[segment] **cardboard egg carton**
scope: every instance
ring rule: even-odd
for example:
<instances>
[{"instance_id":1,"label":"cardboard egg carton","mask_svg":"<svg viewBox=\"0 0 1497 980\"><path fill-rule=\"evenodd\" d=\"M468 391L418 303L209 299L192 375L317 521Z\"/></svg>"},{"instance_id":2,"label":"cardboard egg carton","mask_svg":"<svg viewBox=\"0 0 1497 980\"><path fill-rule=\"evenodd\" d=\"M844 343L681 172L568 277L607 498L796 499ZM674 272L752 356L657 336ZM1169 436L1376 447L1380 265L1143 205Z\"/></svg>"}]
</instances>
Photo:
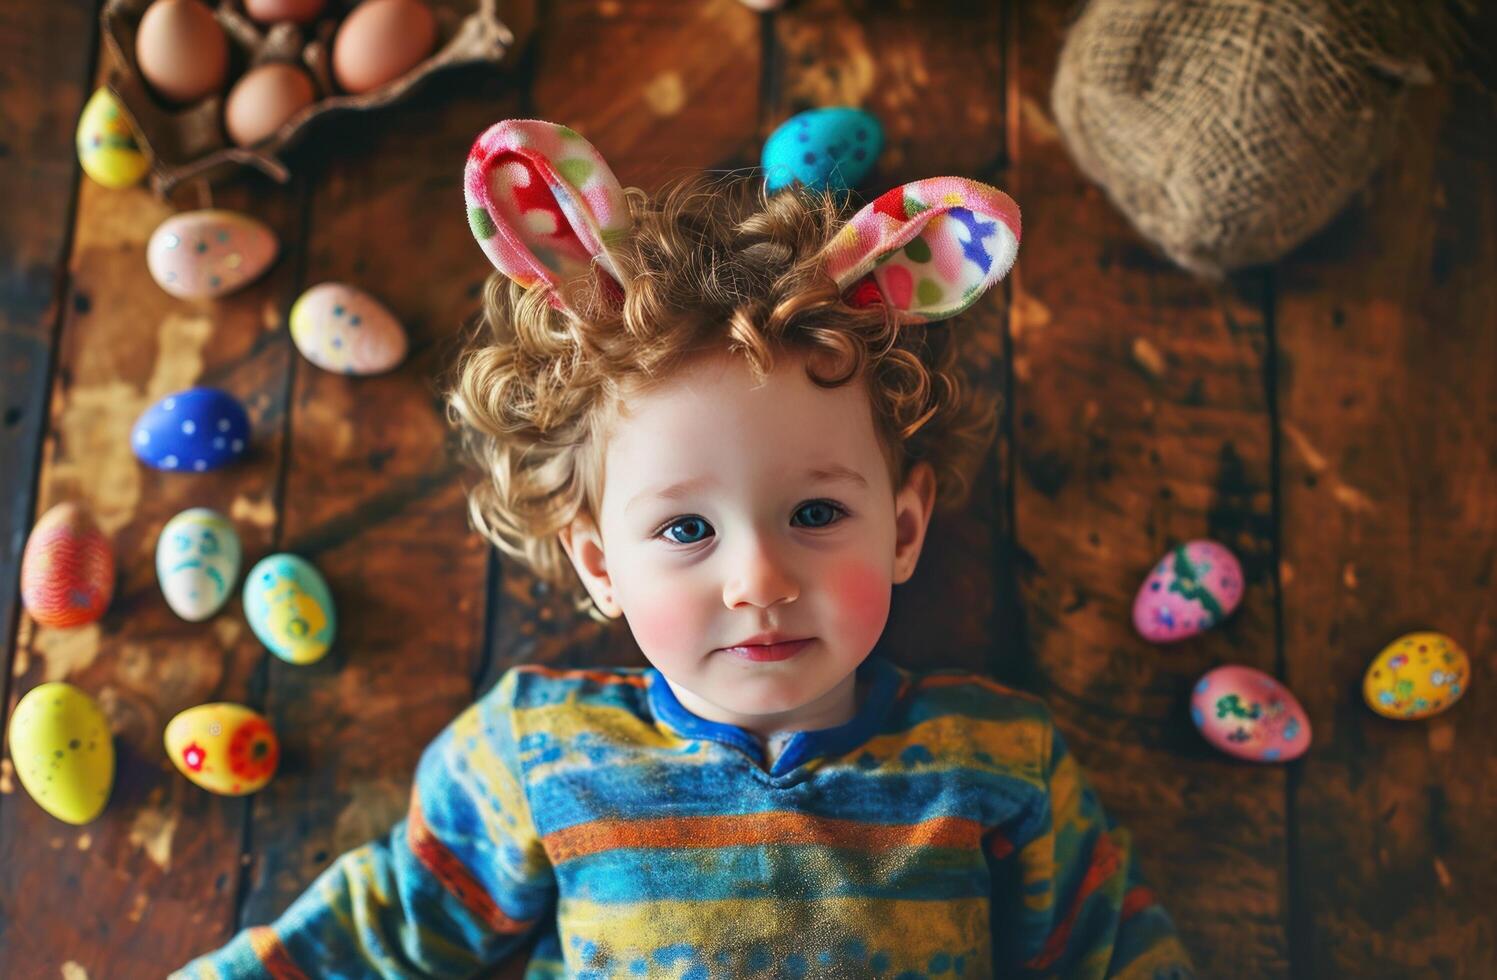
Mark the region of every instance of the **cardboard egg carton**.
<instances>
[{"instance_id":1,"label":"cardboard egg carton","mask_svg":"<svg viewBox=\"0 0 1497 980\"><path fill-rule=\"evenodd\" d=\"M515 43L515 34L497 15L498 0L424 0L435 16L437 37L433 53L404 75L370 92L354 95L340 92L333 82L331 68L332 41L345 15L356 6L356 0L330 0L323 15L313 23L260 25L245 15L241 0L222 0L212 11L228 37L229 67L223 90L194 103L177 107L158 99L139 71L136 59L136 33L151 0L106 0L100 19L109 61L105 82L131 118L151 157L150 184L163 199L181 182L198 179L211 183L247 165L284 184L291 174L279 155L305 135L319 116L339 110L367 111L398 101L428 77L450 66L475 62L499 62ZM223 126L224 104L233 85L247 70L272 61L292 62L307 70L318 98L291 117L274 134L251 146L240 147L228 139ZM527 5L521 2L521 20L528 22Z\"/></svg>"}]
</instances>

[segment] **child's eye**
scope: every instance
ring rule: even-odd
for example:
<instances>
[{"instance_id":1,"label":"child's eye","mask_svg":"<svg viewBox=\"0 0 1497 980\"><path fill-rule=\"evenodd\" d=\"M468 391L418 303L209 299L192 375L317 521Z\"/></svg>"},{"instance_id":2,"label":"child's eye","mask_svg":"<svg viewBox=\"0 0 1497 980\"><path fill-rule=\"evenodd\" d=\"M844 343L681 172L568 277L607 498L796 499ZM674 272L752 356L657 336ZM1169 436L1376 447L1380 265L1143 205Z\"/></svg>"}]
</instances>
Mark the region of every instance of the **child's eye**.
<instances>
[{"instance_id":1,"label":"child's eye","mask_svg":"<svg viewBox=\"0 0 1497 980\"><path fill-rule=\"evenodd\" d=\"M681 544L693 544L705 539L711 530L710 526L701 518L693 516L678 519L665 526L659 533L666 536L667 540ZM670 532L678 528L686 529L686 539L680 539L670 536Z\"/></svg>"},{"instance_id":2,"label":"child's eye","mask_svg":"<svg viewBox=\"0 0 1497 980\"><path fill-rule=\"evenodd\" d=\"M706 539L712 532L712 528L704 519L694 516L677 518L663 527L654 535L678 544L694 544ZM803 526L811 528L821 528L829 526L848 514L841 505L829 500L808 501L796 510L796 516L805 515ZM681 536L672 536L671 531L681 530Z\"/></svg>"},{"instance_id":3,"label":"child's eye","mask_svg":"<svg viewBox=\"0 0 1497 980\"><path fill-rule=\"evenodd\" d=\"M846 510L839 505L829 500L817 500L808 502L797 510L798 515L808 515L806 526L815 528L828 526L847 514Z\"/></svg>"}]
</instances>

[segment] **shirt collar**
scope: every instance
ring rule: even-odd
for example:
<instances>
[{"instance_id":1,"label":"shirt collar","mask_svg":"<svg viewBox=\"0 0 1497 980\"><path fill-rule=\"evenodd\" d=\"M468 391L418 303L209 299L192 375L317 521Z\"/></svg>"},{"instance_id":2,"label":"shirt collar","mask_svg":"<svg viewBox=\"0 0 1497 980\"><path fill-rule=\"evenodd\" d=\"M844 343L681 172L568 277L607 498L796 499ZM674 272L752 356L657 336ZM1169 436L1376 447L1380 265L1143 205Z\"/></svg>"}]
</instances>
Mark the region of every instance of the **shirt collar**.
<instances>
[{"instance_id":1,"label":"shirt collar","mask_svg":"<svg viewBox=\"0 0 1497 980\"><path fill-rule=\"evenodd\" d=\"M794 733L768 772L772 776L780 776L815 758L840 755L866 741L876 733L896 695L901 680L897 667L877 653L872 653L857 668L857 677L867 683L866 696L852 719L836 727ZM743 728L702 718L682 705L659 670L651 666L647 671L649 704L656 719L684 737L714 740L737 748L749 755L762 768L765 762L763 748L757 737Z\"/></svg>"}]
</instances>

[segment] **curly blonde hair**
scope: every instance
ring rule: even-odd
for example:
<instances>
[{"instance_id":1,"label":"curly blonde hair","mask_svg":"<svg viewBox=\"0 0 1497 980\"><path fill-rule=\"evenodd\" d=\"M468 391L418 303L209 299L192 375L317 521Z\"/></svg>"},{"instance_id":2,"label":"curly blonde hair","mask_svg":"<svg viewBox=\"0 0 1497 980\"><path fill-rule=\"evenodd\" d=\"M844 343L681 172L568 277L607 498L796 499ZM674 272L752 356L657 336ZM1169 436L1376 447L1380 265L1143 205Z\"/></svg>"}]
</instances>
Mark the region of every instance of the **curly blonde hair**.
<instances>
[{"instance_id":1,"label":"curly blonde hair","mask_svg":"<svg viewBox=\"0 0 1497 980\"><path fill-rule=\"evenodd\" d=\"M851 307L823 267L821 251L851 214L832 192L814 194L798 187L768 195L759 176L736 174L712 180L696 175L677 180L654 198L635 187L624 191L634 227L611 251L625 286L622 305L592 282L568 292L569 309L555 308L542 288L524 289L497 271L485 283L482 316L446 390L448 415L485 478L468 492L471 517L477 529L504 553L526 564L541 580L571 593L580 609L599 617L562 547L557 533L582 514L595 519L602 501L602 458L619 400L668 377L673 367L698 354L721 350L745 356L757 381L772 371L777 350L807 354L807 377L825 388L865 379L894 487L900 487L914 462L928 461L935 472L938 508L952 510L967 501L971 479L997 432L997 398L967 383L959 366L960 328L899 323L888 306Z\"/></svg>"}]
</instances>

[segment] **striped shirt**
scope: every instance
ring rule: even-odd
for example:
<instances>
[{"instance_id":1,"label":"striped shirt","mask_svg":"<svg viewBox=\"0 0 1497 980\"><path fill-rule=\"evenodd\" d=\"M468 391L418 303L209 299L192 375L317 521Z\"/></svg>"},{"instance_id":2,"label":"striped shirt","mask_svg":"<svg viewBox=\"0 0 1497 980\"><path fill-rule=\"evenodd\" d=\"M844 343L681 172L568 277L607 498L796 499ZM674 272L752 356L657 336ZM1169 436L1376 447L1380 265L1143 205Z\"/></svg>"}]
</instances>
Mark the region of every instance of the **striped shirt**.
<instances>
[{"instance_id":1,"label":"striped shirt","mask_svg":"<svg viewBox=\"0 0 1497 980\"><path fill-rule=\"evenodd\" d=\"M526 978L915 977L1121 977L1173 980L1194 976L1169 917L1139 879L1127 831L1112 826L1041 702L977 675L957 671L910 672L875 654L858 668L862 699L851 721L836 727L793 734L768 762L759 739L743 729L702 719L683 707L654 668L558 670L532 665L515 667L431 741L418 763L408 812L387 835L339 856L273 924L251 928L173 974L174 980L239 977L466 977L528 950Z\"/></svg>"}]
</instances>

